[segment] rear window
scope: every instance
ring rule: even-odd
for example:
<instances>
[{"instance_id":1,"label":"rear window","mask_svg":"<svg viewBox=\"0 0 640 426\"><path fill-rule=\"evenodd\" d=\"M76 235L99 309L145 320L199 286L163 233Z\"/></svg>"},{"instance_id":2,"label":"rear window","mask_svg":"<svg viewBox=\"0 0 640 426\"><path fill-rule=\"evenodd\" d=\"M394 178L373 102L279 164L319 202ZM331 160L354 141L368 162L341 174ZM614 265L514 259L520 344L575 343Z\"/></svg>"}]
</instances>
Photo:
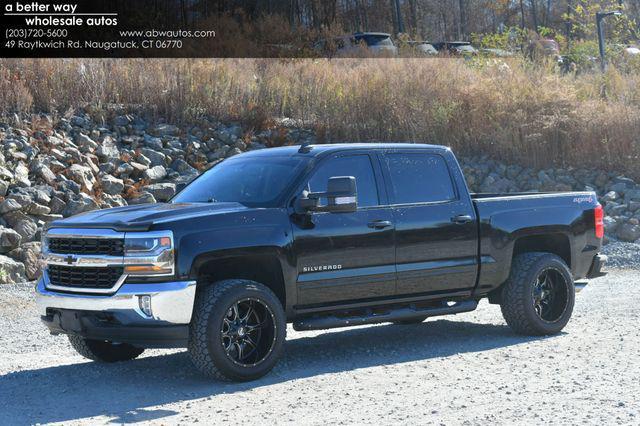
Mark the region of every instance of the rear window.
<instances>
[{"instance_id":1,"label":"rear window","mask_svg":"<svg viewBox=\"0 0 640 426\"><path fill-rule=\"evenodd\" d=\"M394 153L385 155L386 161L391 181L393 200L394 204L409 204L429 202L442 202L456 199L454 189L446 162L442 156L436 154L420 153Z\"/></svg>"}]
</instances>

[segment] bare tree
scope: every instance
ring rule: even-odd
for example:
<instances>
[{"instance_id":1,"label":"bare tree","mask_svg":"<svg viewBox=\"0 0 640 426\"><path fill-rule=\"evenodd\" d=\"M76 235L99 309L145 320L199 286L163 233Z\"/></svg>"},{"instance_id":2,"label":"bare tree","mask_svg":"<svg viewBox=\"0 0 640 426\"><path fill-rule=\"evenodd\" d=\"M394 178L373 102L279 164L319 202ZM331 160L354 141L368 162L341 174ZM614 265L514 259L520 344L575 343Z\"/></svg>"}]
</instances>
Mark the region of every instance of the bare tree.
<instances>
[{"instance_id":1,"label":"bare tree","mask_svg":"<svg viewBox=\"0 0 640 426\"><path fill-rule=\"evenodd\" d=\"M466 11L466 4L465 0L459 0L458 4L459 6L459 21L460 33L459 35L461 39L465 39L466 37L467 32Z\"/></svg>"},{"instance_id":2,"label":"bare tree","mask_svg":"<svg viewBox=\"0 0 640 426\"><path fill-rule=\"evenodd\" d=\"M539 33L538 22L536 0L530 0L531 10L533 21L534 30L538 33Z\"/></svg>"}]
</instances>

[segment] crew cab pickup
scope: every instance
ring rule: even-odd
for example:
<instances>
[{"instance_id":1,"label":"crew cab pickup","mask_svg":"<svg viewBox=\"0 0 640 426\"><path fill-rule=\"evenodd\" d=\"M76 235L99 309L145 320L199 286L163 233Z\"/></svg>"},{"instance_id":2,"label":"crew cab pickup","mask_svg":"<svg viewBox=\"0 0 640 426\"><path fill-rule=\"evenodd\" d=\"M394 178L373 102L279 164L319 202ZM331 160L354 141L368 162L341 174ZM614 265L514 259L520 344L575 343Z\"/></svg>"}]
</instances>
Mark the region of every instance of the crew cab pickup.
<instances>
[{"instance_id":1,"label":"crew cab pickup","mask_svg":"<svg viewBox=\"0 0 640 426\"><path fill-rule=\"evenodd\" d=\"M447 147L417 144L338 144L293 146L248 152L222 161L195 179L167 203L129 206L89 212L51 223L43 237L43 255L47 266L37 286L37 305L42 319L53 334L66 334L75 350L89 359L108 362L132 359L150 347L186 347L195 366L209 377L230 380L252 380L269 372L283 352L287 322L296 330L309 330L387 322L396 324L419 323L430 317L474 310L482 298L500 306L505 320L515 332L530 335L546 335L560 332L570 319L575 301L575 279L599 277L606 257L599 254L603 236L603 212L593 192L470 194L455 156Z\"/></svg>"}]
</instances>

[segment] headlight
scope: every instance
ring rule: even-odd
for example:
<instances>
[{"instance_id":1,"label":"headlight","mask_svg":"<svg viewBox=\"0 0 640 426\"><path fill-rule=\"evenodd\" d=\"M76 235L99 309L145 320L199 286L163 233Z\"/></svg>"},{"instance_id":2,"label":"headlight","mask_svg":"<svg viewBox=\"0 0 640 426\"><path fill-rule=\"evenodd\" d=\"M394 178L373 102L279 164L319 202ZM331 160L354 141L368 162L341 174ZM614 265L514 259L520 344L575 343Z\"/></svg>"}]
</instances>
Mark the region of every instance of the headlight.
<instances>
[{"instance_id":1,"label":"headlight","mask_svg":"<svg viewBox=\"0 0 640 426\"><path fill-rule=\"evenodd\" d=\"M160 232L140 233L128 233L125 235L124 252L125 273L129 275L144 276L174 275L175 255L173 241L173 234L169 231L158 231Z\"/></svg>"},{"instance_id":2,"label":"headlight","mask_svg":"<svg viewBox=\"0 0 640 426\"><path fill-rule=\"evenodd\" d=\"M125 255L136 255L142 253L148 253L163 249L170 249L172 245L171 237L127 237L125 240Z\"/></svg>"}]
</instances>

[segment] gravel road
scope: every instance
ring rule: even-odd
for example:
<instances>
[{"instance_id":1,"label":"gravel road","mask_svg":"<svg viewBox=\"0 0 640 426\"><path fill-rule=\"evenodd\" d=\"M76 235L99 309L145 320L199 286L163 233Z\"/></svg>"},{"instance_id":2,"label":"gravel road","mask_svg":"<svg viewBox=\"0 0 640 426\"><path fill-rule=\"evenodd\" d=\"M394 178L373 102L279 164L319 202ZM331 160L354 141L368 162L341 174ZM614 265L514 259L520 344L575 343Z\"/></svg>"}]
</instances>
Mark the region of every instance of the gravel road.
<instances>
[{"instance_id":1,"label":"gravel road","mask_svg":"<svg viewBox=\"0 0 640 426\"><path fill-rule=\"evenodd\" d=\"M640 424L640 270L616 269L603 278L595 279L578 295L573 318L561 335L544 338L515 336L504 323L499 308L483 301L475 312L409 326L380 325L321 332L289 332L284 360L266 377L253 383L229 384L207 381L198 376L183 351L148 351L139 360L113 365L101 365L89 362L74 353L64 337L49 336L37 318L29 285L0 287L0 423L15 425L37 423L91 424L143 422L167 423L269 423L322 424L332 423L509 424Z\"/></svg>"}]
</instances>

